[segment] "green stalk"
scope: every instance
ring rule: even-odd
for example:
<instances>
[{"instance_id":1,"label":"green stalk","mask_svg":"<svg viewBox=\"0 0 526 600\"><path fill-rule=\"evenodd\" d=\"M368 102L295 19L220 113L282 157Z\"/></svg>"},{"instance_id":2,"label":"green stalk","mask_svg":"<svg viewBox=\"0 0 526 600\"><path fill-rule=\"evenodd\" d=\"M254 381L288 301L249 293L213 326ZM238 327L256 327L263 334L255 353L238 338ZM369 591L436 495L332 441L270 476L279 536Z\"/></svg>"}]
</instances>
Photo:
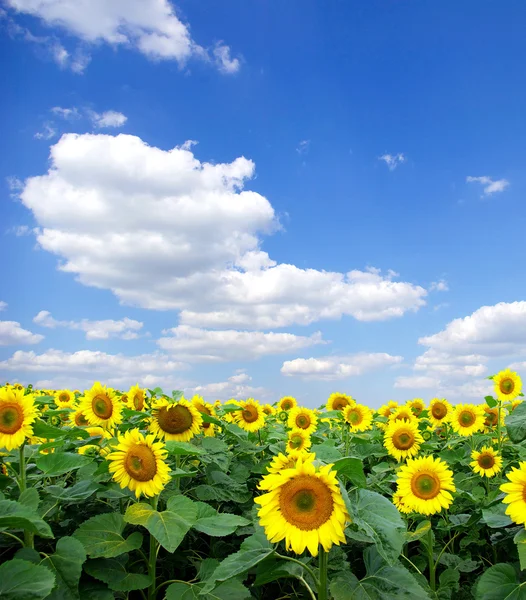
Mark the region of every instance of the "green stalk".
<instances>
[{"instance_id":1,"label":"green stalk","mask_svg":"<svg viewBox=\"0 0 526 600\"><path fill-rule=\"evenodd\" d=\"M148 573L151 577L152 581L148 590L148 600L155 600L156 596L156 563L157 559L158 543L154 536L150 533L149 561L148 564ZM151 501L151 505L154 510L157 510L158 496L154 496Z\"/></svg>"},{"instance_id":2,"label":"green stalk","mask_svg":"<svg viewBox=\"0 0 526 600\"><path fill-rule=\"evenodd\" d=\"M436 567L433 554L433 533L431 527L427 534L427 548L428 552L429 574L429 584L432 591L436 591L436 575L435 571Z\"/></svg>"},{"instance_id":3,"label":"green stalk","mask_svg":"<svg viewBox=\"0 0 526 600\"><path fill-rule=\"evenodd\" d=\"M20 493L24 492L27 488L27 484L26 467L25 457L24 453L25 443L19 448L19 481ZM34 548L34 534L24 529L24 546L28 548Z\"/></svg>"},{"instance_id":4,"label":"green stalk","mask_svg":"<svg viewBox=\"0 0 526 600\"><path fill-rule=\"evenodd\" d=\"M498 405L498 417L497 428L498 444L498 448L499 454L501 451L502 444L501 433L501 403L499 400Z\"/></svg>"},{"instance_id":5,"label":"green stalk","mask_svg":"<svg viewBox=\"0 0 526 600\"><path fill-rule=\"evenodd\" d=\"M180 456L178 453L176 456L176 469L179 470L180 468ZM176 480L176 489L179 493L180 489L181 477L180 479L179 475Z\"/></svg>"},{"instance_id":6,"label":"green stalk","mask_svg":"<svg viewBox=\"0 0 526 600\"><path fill-rule=\"evenodd\" d=\"M319 579L318 600L328 600L328 584L327 580L328 560L328 554L320 544L319 551Z\"/></svg>"}]
</instances>

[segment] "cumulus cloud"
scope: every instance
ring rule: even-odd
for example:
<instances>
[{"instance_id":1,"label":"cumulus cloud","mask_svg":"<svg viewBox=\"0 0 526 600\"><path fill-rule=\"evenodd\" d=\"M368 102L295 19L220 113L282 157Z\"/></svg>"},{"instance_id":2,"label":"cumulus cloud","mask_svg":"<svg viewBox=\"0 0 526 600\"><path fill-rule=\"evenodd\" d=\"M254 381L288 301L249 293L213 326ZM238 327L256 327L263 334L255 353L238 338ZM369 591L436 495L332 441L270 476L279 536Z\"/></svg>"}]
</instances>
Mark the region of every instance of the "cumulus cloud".
<instances>
[{"instance_id":1,"label":"cumulus cloud","mask_svg":"<svg viewBox=\"0 0 526 600\"><path fill-rule=\"evenodd\" d=\"M45 337L38 334L34 334L31 332L22 328L19 322L12 321L0 321L0 346L15 345L30 345L38 343ZM3 310L7 305L0 307Z\"/></svg>"},{"instance_id":2,"label":"cumulus cloud","mask_svg":"<svg viewBox=\"0 0 526 600\"><path fill-rule=\"evenodd\" d=\"M510 184L506 179L494 180L487 176L482 176L478 177L468 176L466 179L467 182L473 182L482 184L484 187L483 191L484 195L491 195L491 194L504 191Z\"/></svg>"},{"instance_id":3,"label":"cumulus cloud","mask_svg":"<svg viewBox=\"0 0 526 600\"><path fill-rule=\"evenodd\" d=\"M188 25L182 22L177 15L173 6L169 0L92 0L88 2L78 2L78 0L5 0L7 6L17 12L31 15L40 19L49 27L59 27L71 35L80 38L83 44L93 45L104 42L114 47L134 49L153 60L175 60L183 67L192 56L211 62L210 54L192 39ZM229 47L219 42L212 51L212 56L220 71L224 73L235 73L239 68L239 60L231 58ZM75 65L77 69L85 68L77 57ZM85 62L89 56L84 49ZM66 61L68 57L64 56L62 60Z\"/></svg>"},{"instance_id":4,"label":"cumulus cloud","mask_svg":"<svg viewBox=\"0 0 526 600\"><path fill-rule=\"evenodd\" d=\"M0 301L0 311L6 310L8 305L5 301Z\"/></svg>"},{"instance_id":5,"label":"cumulus cloud","mask_svg":"<svg viewBox=\"0 0 526 600\"><path fill-rule=\"evenodd\" d=\"M393 356L386 353L360 353L341 357L335 356L329 356L317 358L299 358L284 362L281 369L281 373L286 376L295 376L310 379L324 380L328 381L333 380L344 379L353 376L357 376L367 372L380 369L392 365L399 364L404 359L400 356Z\"/></svg>"},{"instance_id":6,"label":"cumulus cloud","mask_svg":"<svg viewBox=\"0 0 526 600\"><path fill-rule=\"evenodd\" d=\"M389 169L391 171L395 170L398 166L406 162L406 157L402 152L397 154L385 154L379 157L378 156L378 160L384 161Z\"/></svg>"},{"instance_id":7,"label":"cumulus cloud","mask_svg":"<svg viewBox=\"0 0 526 600\"><path fill-rule=\"evenodd\" d=\"M64 327L73 330L79 330L84 332L87 340L100 340L112 338L119 338L125 340L137 339L139 336L139 331L143 328L143 323L132 319L126 318L119 320L111 320L111 319L96 321L85 319L78 321L60 321L53 318L49 311L41 311L34 317L33 322L43 327L49 328Z\"/></svg>"},{"instance_id":8,"label":"cumulus cloud","mask_svg":"<svg viewBox=\"0 0 526 600\"><path fill-rule=\"evenodd\" d=\"M399 317L424 305L427 290L412 283L396 281L396 273L389 271L385 274L373 268L342 273L301 268L288 264L278 264L260 249L262 236L274 232L279 226L273 207L263 195L243 188L256 171L254 163L242 156L229 163L204 163L196 158L187 144L167 151L149 146L138 137L127 135L66 134L51 149L51 166L47 174L27 179L20 197L24 205L31 210L40 227L36 238L42 248L61 257L60 269L75 274L83 284L111 290L122 302L150 309L181 309L181 324L195 327L218 328L267 329L350 315L359 320L370 321Z\"/></svg>"},{"instance_id":9,"label":"cumulus cloud","mask_svg":"<svg viewBox=\"0 0 526 600\"><path fill-rule=\"evenodd\" d=\"M440 381L435 378L427 376L400 376L395 380L394 387L397 388L420 389L431 388L435 388L439 385Z\"/></svg>"},{"instance_id":10,"label":"cumulus cloud","mask_svg":"<svg viewBox=\"0 0 526 600\"><path fill-rule=\"evenodd\" d=\"M441 280L434 282L432 282L429 288L429 291L449 291L449 287L447 282L445 280L441 279Z\"/></svg>"},{"instance_id":11,"label":"cumulus cloud","mask_svg":"<svg viewBox=\"0 0 526 600\"><path fill-rule=\"evenodd\" d=\"M228 378L227 381L190 386L185 389L185 393L189 396L195 394L199 394L209 401L213 401L217 399L224 401L233 398L238 400L253 397L260 400L268 400L271 396L271 392L263 387L255 387L247 384L252 378L245 374L237 374Z\"/></svg>"},{"instance_id":12,"label":"cumulus cloud","mask_svg":"<svg viewBox=\"0 0 526 600\"><path fill-rule=\"evenodd\" d=\"M90 111L89 114L90 118L93 124L96 128L116 128L121 127L127 122L127 117L123 114L116 111L111 110L101 113Z\"/></svg>"}]
</instances>

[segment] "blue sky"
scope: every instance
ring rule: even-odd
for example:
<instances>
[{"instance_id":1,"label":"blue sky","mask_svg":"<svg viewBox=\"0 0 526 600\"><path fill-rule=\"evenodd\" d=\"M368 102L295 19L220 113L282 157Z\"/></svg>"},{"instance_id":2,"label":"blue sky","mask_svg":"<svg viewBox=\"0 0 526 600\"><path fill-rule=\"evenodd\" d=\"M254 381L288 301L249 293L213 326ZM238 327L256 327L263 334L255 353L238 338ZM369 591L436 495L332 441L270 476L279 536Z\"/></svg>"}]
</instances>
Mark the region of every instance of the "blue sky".
<instances>
[{"instance_id":1,"label":"blue sky","mask_svg":"<svg viewBox=\"0 0 526 600\"><path fill-rule=\"evenodd\" d=\"M87 9L73 0L3 0L0 19L1 95L3 153L0 162L0 274L0 378L54 387L87 387L95 378L122 389L135 383L204 394L208 399L253 396L269 402L290 393L311 407L321 404L332 390L344 391L374 407L392 399L447 397L454 401L478 401L489 388L486 376L509 365L523 373L526 361L526 313L523 246L526 139L524 62L526 11L522 2L289 2L92 1Z\"/></svg>"}]
</instances>

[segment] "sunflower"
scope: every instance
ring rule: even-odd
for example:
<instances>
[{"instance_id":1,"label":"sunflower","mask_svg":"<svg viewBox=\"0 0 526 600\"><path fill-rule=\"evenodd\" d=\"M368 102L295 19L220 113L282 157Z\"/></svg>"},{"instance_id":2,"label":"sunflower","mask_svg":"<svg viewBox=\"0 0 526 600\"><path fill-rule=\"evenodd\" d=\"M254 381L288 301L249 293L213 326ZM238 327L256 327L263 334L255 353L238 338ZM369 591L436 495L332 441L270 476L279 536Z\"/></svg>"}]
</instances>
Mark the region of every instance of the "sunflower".
<instances>
[{"instance_id":1,"label":"sunflower","mask_svg":"<svg viewBox=\"0 0 526 600\"><path fill-rule=\"evenodd\" d=\"M418 419L413 413L410 407L406 406L403 406L396 409L392 412L388 418L388 425L394 422L398 422L406 420L406 421L418 423Z\"/></svg>"},{"instance_id":2,"label":"sunflower","mask_svg":"<svg viewBox=\"0 0 526 600\"><path fill-rule=\"evenodd\" d=\"M193 405L201 414L201 415L206 414L206 415L216 417L216 412L213 405L209 403L206 403L202 397L198 395L194 395L191 401ZM215 436L216 425L213 423L206 422L203 420L202 426L202 430L205 436L210 437Z\"/></svg>"},{"instance_id":3,"label":"sunflower","mask_svg":"<svg viewBox=\"0 0 526 600\"><path fill-rule=\"evenodd\" d=\"M129 404L131 408L137 411L143 411L148 408L145 399L145 390L141 388L137 383L136 385L131 387L127 394L123 394L122 400L126 395L127 399L123 400Z\"/></svg>"},{"instance_id":4,"label":"sunflower","mask_svg":"<svg viewBox=\"0 0 526 600\"><path fill-rule=\"evenodd\" d=\"M397 481L398 486L397 491L401 496L402 501L409 510L426 515L438 513L444 508L448 508L453 501L451 493L457 491L453 482L453 473L442 459L429 456L414 459L410 459L399 470Z\"/></svg>"},{"instance_id":5,"label":"sunflower","mask_svg":"<svg viewBox=\"0 0 526 600\"><path fill-rule=\"evenodd\" d=\"M506 514L517 524L526 524L526 461L519 462L519 468L513 467L511 471L505 474L509 481L501 485L499 489L506 494L502 501L509 505L506 510Z\"/></svg>"},{"instance_id":6,"label":"sunflower","mask_svg":"<svg viewBox=\"0 0 526 600\"><path fill-rule=\"evenodd\" d=\"M383 443L389 454L399 461L414 457L418 454L420 447L424 440L418 429L417 423L406 421L395 421L390 423L385 432Z\"/></svg>"},{"instance_id":7,"label":"sunflower","mask_svg":"<svg viewBox=\"0 0 526 600\"><path fill-rule=\"evenodd\" d=\"M459 404L454 407L451 416L450 423L455 432L463 436L469 436L483 429L484 425L484 413L482 407L471 404Z\"/></svg>"},{"instance_id":8,"label":"sunflower","mask_svg":"<svg viewBox=\"0 0 526 600\"><path fill-rule=\"evenodd\" d=\"M511 402L511 406L509 407L509 411L510 413L514 411L517 406L518 406L524 401L521 399L516 399L512 401Z\"/></svg>"},{"instance_id":9,"label":"sunflower","mask_svg":"<svg viewBox=\"0 0 526 600\"><path fill-rule=\"evenodd\" d=\"M235 423L236 421L235 414L237 413L233 412L225 412L223 416L223 418L226 422L231 423ZM225 401L225 406L230 405L239 406L239 402L235 399L231 399L226 402Z\"/></svg>"},{"instance_id":10,"label":"sunflower","mask_svg":"<svg viewBox=\"0 0 526 600\"><path fill-rule=\"evenodd\" d=\"M469 464L473 469L473 471L481 476L492 477L502 470L502 458L499 453L494 450L491 446L483 446L480 452L474 451L472 452L471 456L474 460Z\"/></svg>"},{"instance_id":11,"label":"sunflower","mask_svg":"<svg viewBox=\"0 0 526 600\"><path fill-rule=\"evenodd\" d=\"M345 420L349 425L350 432L357 432L366 431L372 428L372 423L373 413L368 407L360 404L347 405L343 410L343 415Z\"/></svg>"},{"instance_id":12,"label":"sunflower","mask_svg":"<svg viewBox=\"0 0 526 600\"><path fill-rule=\"evenodd\" d=\"M312 443L310 437L304 430L300 429L294 429L288 432L288 438L286 444L286 450L288 454L299 451L304 451L310 448Z\"/></svg>"},{"instance_id":13,"label":"sunflower","mask_svg":"<svg viewBox=\"0 0 526 600\"><path fill-rule=\"evenodd\" d=\"M420 398L415 398L413 399L408 401L406 404L412 411L415 416L419 418L420 415L426 408L425 402Z\"/></svg>"},{"instance_id":14,"label":"sunflower","mask_svg":"<svg viewBox=\"0 0 526 600\"><path fill-rule=\"evenodd\" d=\"M484 404L483 407L485 420L484 421L485 430L488 432L496 427L499 419L499 411L498 407L491 407L487 404ZM505 415L503 410L501 410L500 421L501 426L504 426L505 421L504 419Z\"/></svg>"},{"instance_id":15,"label":"sunflower","mask_svg":"<svg viewBox=\"0 0 526 600\"><path fill-rule=\"evenodd\" d=\"M293 468L296 466L297 461L301 456L303 461L313 461L315 458L315 454L302 451L298 452L292 452L286 455L281 453L275 456L267 467L267 472L276 474L281 473L284 469Z\"/></svg>"},{"instance_id":16,"label":"sunflower","mask_svg":"<svg viewBox=\"0 0 526 600\"><path fill-rule=\"evenodd\" d=\"M265 414L259 402L250 397L248 400L239 402L240 410L235 413L236 417L236 424L245 431L252 432L258 431L265 425Z\"/></svg>"},{"instance_id":17,"label":"sunflower","mask_svg":"<svg viewBox=\"0 0 526 600\"><path fill-rule=\"evenodd\" d=\"M19 447L25 442L26 437L31 437L33 434L32 424L38 416L38 413L34 403L34 398L32 394L24 395L24 389L17 389L14 387L6 388L0 388L0 448L5 448L9 451Z\"/></svg>"},{"instance_id":18,"label":"sunflower","mask_svg":"<svg viewBox=\"0 0 526 600\"><path fill-rule=\"evenodd\" d=\"M313 410L307 408L297 407L289 411L288 422L288 427L295 430L296 428L304 430L309 436L316 430L318 418Z\"/></svg>"},{"instance_id":19,"label":"sunflower","mask_svg":"<svg viewBox=\"0 0 526 600\"><path fill-rule=\"evenodd\" d=\"M110 388L103 386L99 382L95 382L93 386L90 390L86 391L82 400L79 405L79 409L83 411L90 425L97 425L110 429L122 422L122 403L118 401L114 391Z\"/></svg>"},{"instance_id":20,"label":"sunflower","mask_svg":"<svg viewBox=\"0 0 526 600\"><path fill-rule=\"evenodd\" d=\"M405 505L404 500L403 502L403 497L400 493L396 491L393 495L392 499L393 503L396 507L400 513L409 514L413 511Z\"/></svg>"},{"instance_id":21,"label":"sunflower","mask_svg":"<svg viewBox=\"0 0 526 600\"><path fill-rule=\"evenodd\" d=\"M339 392L335 392L330 395L327 401L326 406L327 411L338 410L343 410L347 406L356 404L355 403L354 399L350 396Z\"/></svg>"},{"instance_id":22,"label":"sunflower","mask_svg":"<svg viewBox=\"0 0 526 600\"><path fill-rule=\"evenodd\" d=\"M189 402L182 397L177 401L171 401L165 398L157 400L154 404L149 426L149 431L155 434L158 438L171 441L182 441L187 442L200 432L203 421L200 412Z\"/></svg>"},{"instance_id":23,"label":"sunflower","mask_svg":"<svg viewBox=\"0 0 526 600\"><path fill-rule=\"evenodd\" d=\"M54 396L55 403L58 408L73 408L75 404L76 398L75 400L75 395L72 391L68 390L59 390Z\"/></svg>"},{"instance_id":24,"label":"sunflower","mask_svg":"<svg viewBox=\"0 0 526 600\"><path fill-rule=\"evenodd\" d=\"M522 388L522 382L520 377L517 373L507 369L508 370L501 371L493 377L494 387L498 399L503 401L516 399L515 398L520 395Z\"/></svg>"},{"instance_id":25,"label":"sunflower","mask_svg":"<svg viewBox=\"0 0 526 600\"><path fill-rule=\"evenodd\" d=\"M447 422L452 409L451 404L447 400L438 398L434 398L430 401L429 408L429 419L434 426L438 427Z\"/></svg>"},{"instance_id":26,"label":"sunflower","mask_svg":"<svg viewBox=\"0 0 526 600\"><path fill-rule=\"evenodd\" d=\"M389 418L393 412L399 407L398 403L394 401L389 401L388 403L381 406L377 411L379 416ZM376 424L379 429L384 430L387 428L387 424L380 421L376 421Z\"/></svg>"},{"instance_id":27,"label":"sunflower","mask_svg":"<svg viewBox=\"0 0 526 600\"><path fill-rule=\"evenodd\" d=\"M83 410L79 408L77 408L71 416L72 421L74 422L77 427L85 427L89 425L88 419L87 418Z\"/></svg>"},{"instance_id":28,"label":"sunflower","mask_svg":"<svg viewBox=\"0 0 526 600\"><path fill-rule=\"evenodd\" d=\"M268 540L275 543L285 539L286 548L300 555L307 548L313 556L317 556L320 544L327 552L335 544L345 543L344 528L350 519L341 494L336 474L331 465L316 469L311 461L299 458L294 468L285 469L281 473L265 475L258 487L267 492L254 499L259 506L258 515Z\"/></svg>"},{"instance_id":29,"label":"sunflower","mask_svg":"<svg viewBox=\"0 0 526 600\"><path fill-rule=\"evenodd\" d=\"M106 457L110 462L109 470L116 482L123 488L127 487L134 492L137 498L142 494L149 497L158 495L163 489L166 483L170 480L169 467L164 460L168 456L163 443L155 441L155 435L143 435L137 428L118 435L118 443L113 452Z\"/></svg>"},{"instance_id":30,"label":"sunflower","mask_svg":"<svg viewBox=\"0 0 526 600\"><path fill-rule=\"evenodd\" d=\"M286 397L283 397L278 401L277 408L278 411L288 411L296 407L297 405L297 401L294 397L288 396L284 396Z\"/></svg>"},{"instance_id":31,"label":"sunflower","mask_svg":"<svg viewBox=\"0 0 526 600\"><path fill-rule=\"evenodd\" d=\"M268 404L264 404L262 408L263 412L268 416L271 416L275 414L276 413L276 409L271 405L267 403Z\"/></svg>"}]
</instances>

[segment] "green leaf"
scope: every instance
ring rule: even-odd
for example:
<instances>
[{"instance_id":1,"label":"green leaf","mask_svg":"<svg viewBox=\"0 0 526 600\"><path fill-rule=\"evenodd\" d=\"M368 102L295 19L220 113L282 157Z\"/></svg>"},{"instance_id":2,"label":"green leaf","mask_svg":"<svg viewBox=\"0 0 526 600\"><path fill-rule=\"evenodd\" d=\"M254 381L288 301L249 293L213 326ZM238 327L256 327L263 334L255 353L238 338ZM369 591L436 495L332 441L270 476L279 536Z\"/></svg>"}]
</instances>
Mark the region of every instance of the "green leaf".
<instances>
[{"instance_id":1,"label":"green leaf","mask_svg":"<svg viewBox=\"0 0 526 600\"><path fill-rule=\"evenodd\" d=\"M405 540L406 530L406 525L395 506L386 498L375 492L360 488L348 496L343 494L352 521L358 528L369 536L375 543L379 553L389 564L394 564L400 553Z\"/></svg>"},{"instance_id":2,"label":"green leaf","mask_svg":"<svg viewBox=\"0 0 526 600\"><path fill-rule=\"evenodd\" d=\"M505 417L505 423L508 436L513 443L519 443L526 439L526 403L523 402L516 407L510 414Z\"/></svg>"},{"instance_id":3,"label":"green leaf","mask_svg":"<svg viewBox=\"0 0 526 600\"><path fill-rule=\"evenodd\" d=\"M218 513L214 511L214 515L207 516L199 518L194 524L193 528L208 535L219 537L230 535L239 527L248 525L252 522L244 518L236 515L224 513Z\"/></svg>"},{"instance_id":4,"label":"green leaf","mask_svg":"<svg viewBox=\"0 0 526 600\"><path fill-rule=\"evenodd\" d=\"M487 396L486 395L485 400L487 404L490 408L494 408L498 403L496 399L492 396Z\"/></svg>"},{"instance_id":5,"label":"green leaf","mask_svg":"<svg viewBox=\"0 0 526 600\"><path fill-rule=\"evenodd\" d=\"M127 508L124 518L129 524L143 525L168 552L174 552L181 543L186 535L197 519L197 508L194 502L183 496L172 496L168 501L167 506L168 510L161 512L155 510L147 503L136 503Z\"/></svg>"},{"instance_id":6,"label":"green leaf","mask_svg":"<svg viewBox=\"0 0 526 600\"><path fill-rule=\"evenodd\" d=\"M346 476L356 487L366 487L366 479L363 468L363 464L360 459L351 457L345 457L335 461L333 468L337 471L339 476Z\"/></svg>"},{"instance_id":7,"label":"green leaf","mask_svg":"<svg viewBox=\"0 0 526 600\"><path fill-rule=\"evenodd\" d=\"M85 582L81 582L79 591L81 600L114 600L115 596L111 590L109 590L107 586L100 582L95 580Z\"/></svg>"},{"instance_id":8,"label":"green leaf","mask_svg":"<svg viewBox=\"0 0 526 600\"><path fill-rule=\"evenodd\" d=\"M25 506L32 510L36 512L38 508L40 501L38 490L34 488L30 488L23 491L20 495L18 501Z\"/></svg>"},{"instance_id":9,"label":"green leaf","mask_svg":"<svg viewBox=\"0 0 526 600\"><path fill-rule=\"evenodd\" d=\"M36 461L36 466L46 475L50 477L58 476L77 469L91 462L93 460L89 457L78 454L63 452L59 452L40 456Z\"/></svg>"},{"instance_id":10,"label":"green leaf","mask_svg":"<svg viewBox=\"0 0 526 600\"><path fill-rule=\"evenodd\" d=\"M118 556L124 553L141 548L143 537L141 533L135 532L125 539L122 535L125 525L125 521L122 515L118 513L105 513L91 518L86 521L74 532L73 536L83 544L87 554L93 558L97 558L101 557L110 558Z\"/></svg>"},{"instance_id":11,"label":"green leaf","mask_svg":"<svg viewBox=\"0 0 526 600\"><path fill-rule=\"evenodd\" d=\"M521 570L526 569L526 529L522 529L514 536L514 541L517 546L519 557Z\"/></svg>"},{"instance_id":12,"label":"green leaf","mask_svg":"<svg viewBox=\"0 0 526 600\"><path fill-rule=\"evenodd\" d=\"M410 542L418 540L424 536L431 528L431 521L425 520L417 524L415 530L411 532L409 530L406 534L406 542Z\"/></svg>"},{"instance_id":13,"label":"green leaf","mask_svg":"<svg viewBox=\"0 0 526 600\"><path fill-rule=\"evenodd\" d=\"M205 584L201 583L195 584L176 583L172 584L167 588L166 593L165 600L247 600L252 598L250 591L239 581L234 579L223 583L213 589L213 593L209 594L207 593L203 594L202 591Z\"/></svg>"},{"instance_id":14,"label":"green leaf","mask_svg":"<svg viewBox=\"0 0 526 600\"><path fill-rule=\"evenodd\" d=\"M252 550L241 550L229 556L221 562L215 570L203 589L202 593L209 593L214 589L216 581L222 582L244 573L273 553L273 548L259 548Z\"/></svg>"},{"instance_id":15,"label":"green leaf","mask_svg":"<svg viewBox=\"0 0 526 600\"><path fill-rule=\"evenodd\" d=\"M91 496L96 491L99 489L99 484L89 480L83 480L70 487L63 487L56 485L46 487L45 490L50 496L63 502L79 502L84 500Z\"/></svg>"},{"instance_id":16,"label":"green leaf","mask_svg":"<svg viewBox=\"0 0 526 600\"><path fill-rule=\"evenodd\" d=\"M415 578L406 568L399 564L391 566L385 563L373 546L364 551L364 558L367 575L359 581L353 573L342 572L331 580L330 589L334 600L422 600L430 598L429 594L420 586Z\"/></svg>"},{"instance_id":17,"label":"green leaf","mask_svg":"<svg viewBox=\"0 0 526 600\"><path fill-rule=\"evenodd\" d=\"M14 559L0 564L0 597L3 600L40 600L48 596L54 586L55 580L53 573L44 566L34 564L24 560Z\"/></svg>"},{"instance_id":18,"label":"green leaf","mask_svg":"<svg viewBox=\"0 0 526 600\"><path fill-rule=\"evenodd\" d=\"M54 439L63 437L65 434L65 430L50 425L39 419L38 419L32 424L33 432L33 436L46 439Z\"/></svg>"},{"instance_id":19,"label":"green leaf","mask_svg":"<svg viewBox=\"0 0 526 600\"><path fill-rule=\"evenodd\" d=\"M321 444L311 446L310 452L314 452L316 456L316 459L320 460L326 463L333 463L337 461L342 458L342 454L335 446L334 442L332 440L328 440Z\"/></svg>"},{"instance_id":20,"label":"green leaf","mask_svg":"<svg viewBox=\"0 0 526 600\"><path fill-rule=\"evenodd\" d=\"M42 537L53 538L53 532L49 526L35 511L21 503L9 500L0 500L0 528L5 527L13 529L22 529L37 534Z\"/></svg>"},{"instance_id":21,"label":"green leaf","mask_svg":"<svg viewBox=\"0 0 526 600\"><path fill-rule=\"evenodd\" d=\"M509 516L505 514L506 505L500 503L487 509L482 509L482 520L491 528L501 528L506 527L512 523L512 522Z\"/></svg>"},{"instance_id":22,"label":"green leaf","mask_svg":"<svg viewBox=\"0 0 526 600\"><path fill-rule=\"evenodd\" d=\"M190 443L186 442L167 441L165 444L166 449L169 454L178 455L202 455L207 454L205 450Z\"/></svg>"},{"instance_id":23,"label":"green leaf","mask_svg":"<svg viewBox=\"0 0 526 600\"><path fill-rule=\"evenodd\" d=\"M86 553L84 547L79 541L72 537L67 536L58 540L55 553L44 559L41 564L50 568L55 575L56 579L56 587L48 598L51 600L79 600L79 594L78 586L82 570L82 566L86 559Z\"/></svg>"},{"instance_id":24,"label":"green leaf","mask_svg":"<svg viewBox=\"0 0 526 600\"><path fill-rule=\"evenodd\" d=\"M85 563L84 570L93 577L107 584L113 590L127 592L147 588L151 583L151 577L148 575L127 572L125 566L128 556L124 556L125 560L114 558L108 559L104 558L100 558L89 560Z\"/></svg>"},{"instance_id":25,"label":"green leaf","mask_svg":"<svg viewBox=\"0 0 526 600\"><path fill-rule=\"evenodd\" d=\"M526 587L522 587L519 581L516 570L510 564L498 563L485 571L478 581L475 592L475 596L476 600L526 600Z\"/></svg>"}]
</instances>

